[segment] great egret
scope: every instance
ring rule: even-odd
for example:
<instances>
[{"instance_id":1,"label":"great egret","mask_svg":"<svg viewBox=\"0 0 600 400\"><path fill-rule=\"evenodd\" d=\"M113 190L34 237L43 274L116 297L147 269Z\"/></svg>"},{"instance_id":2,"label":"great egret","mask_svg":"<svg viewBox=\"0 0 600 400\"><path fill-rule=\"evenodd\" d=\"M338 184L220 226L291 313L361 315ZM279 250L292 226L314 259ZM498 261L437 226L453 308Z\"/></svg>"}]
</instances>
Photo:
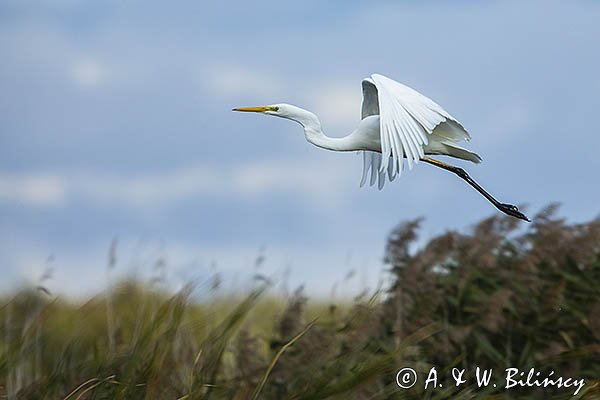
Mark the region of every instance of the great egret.
<instances>
[{"instance_id":1,"label":"great egret","mask_svg":"<svg viewBox=\"0 0 600 400\"><path fill-rule=\"evenodd\" d=\"M470 141L470 135L459 122L435 102L411 88L379 74L374 74L369 78L365 78L362 82L363 99L362 104L361 120L357 128L349 135L341 138L328 137L323 133L320 121L316 115L304 109L288 104L276 104L265 106L236 108L232 111L253 112L285 118L297 122L303 127L307 141L321 148L336 151L362 151L364 160L361 187L365 184L369 171L371 187L378 179L379 190L383 187L387 175L390 182L402 173L405 157L410 169L421 160L454 173L471 185L498 209L507 214L526 221L530 221L516 206L499 202L479 185L461 168L447 164L425 155L445 155L477 163L481 162L480 156L455 144L462 140Z\"/></svg>"}]
</instances>

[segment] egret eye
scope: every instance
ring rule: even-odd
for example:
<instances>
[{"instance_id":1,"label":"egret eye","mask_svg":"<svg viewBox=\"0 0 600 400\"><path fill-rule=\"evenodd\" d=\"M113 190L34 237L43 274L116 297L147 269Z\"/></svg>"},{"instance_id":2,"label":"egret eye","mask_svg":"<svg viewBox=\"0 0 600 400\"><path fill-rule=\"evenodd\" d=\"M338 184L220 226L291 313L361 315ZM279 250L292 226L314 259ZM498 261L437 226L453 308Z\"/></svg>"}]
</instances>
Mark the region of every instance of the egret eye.
<instances>
[{"instance_id":1,"label":"egret eye","mask_svg":"<svg viewBox=\"0 0 600 400\"><path fill-rule=\"evenodd\" d=\"M273 106L272 108L271 106L271 111L275 111L275 112L279 111L279 107L275 106Z\"/></svg>"}]
</instances>

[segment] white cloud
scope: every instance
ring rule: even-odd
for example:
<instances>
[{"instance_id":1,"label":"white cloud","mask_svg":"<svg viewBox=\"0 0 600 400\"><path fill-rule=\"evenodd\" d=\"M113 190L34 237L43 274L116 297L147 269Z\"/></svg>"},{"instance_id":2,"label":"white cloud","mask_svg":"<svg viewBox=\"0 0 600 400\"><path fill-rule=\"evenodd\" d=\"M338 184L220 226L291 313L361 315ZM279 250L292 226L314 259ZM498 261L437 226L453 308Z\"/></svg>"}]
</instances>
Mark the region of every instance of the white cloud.
<instances>
[{"instance_id":1,"label":"white cloud","mask_svg":"<svg viewBox=\"0 0 600 400\"><path fill-rule=\"evenodd\" d=\"M299 82L293 80L283 81L275 74L269 71L256 71L246 67L221 66L202 72L201 85L215 95L227 98L235 97L239 99L248 98L255 103L248 105L261 105L279 101L278 99L288 99L292 103L309 109L317 114L325 126L349 130L356 126L360 120L360 110L362 98L360 83L350 80L346 83L337 83L318 79L309 80L303 77L301 86L298 86Z\"/></svg>"},{"instance_id":2,"label":"white cloud","mask_svg":"<svg viewBox=\"0 0 600 400\"><path fill-rule=\"evenodd\" d=\"M273 99L277 98L281 91L282 86L278 78L268 71L255 71L247 68L236 66L219 66L207 71L202 71L201 84L210 89L213 94L225 97L236 97L251 96L257 99Z\"/></svg>"},{"instance_id":3,"label":"white cloud","mask_svg":"<svg viewBox=\"0 0 600 400\"><path fill-rule=\"evenodd\" d=\"M205 166L193 166L185 168L162 173L148 173L136 175L132 174L107 175L103 173L89 172L79 172L72 175L68 178L70 191L72 195L84 197L88 201L102 205L118 204L135 207L156 206L200 195L214 195L220 193L220 183L217 178L219 172Z\"/></svg>"},{"instance_id":4,"label":"white cloud","mask_svg":"<svg viewBox=\"0 0 600 400\"><path fill-rule=\"evenodd\" d=\"M347 128L356 125L360 120L360 110L362 97L360 85L340 84L329 85L324 84L322 85L314 85L314 88L309 98L314 108L322 113L321 120L325 125L330 124Z\"/></svg>"},{"instance_id":5,"label":"white cloud","mask_svg":"<svg viewBox=\"0 0 600 400\"><path fill-rule=\"evenodd\" d=\"M257 103L252 105L260 105L278 101L278 99L287 98L293 103L317 113L325 125L347 128L354 126L360 121L360 109L362 96L360 84L356 82L348 83L332 83L328 81L302 79L301 86L296 86L300 83L293 80L283 81L275 74L269 71L256 71L246 67L235 66L221 66L202 73L201 84L215 95L229 98L233 97L240 98L248 97Z\"/></svg>"},{"instance_id":6,"label":"white cloud","mask_svg":"<svg viewBox=\"0 0 600 400\"><path fill-rule=\"evenodd\" d=\"M66 197L66 183L62 177L52 174L42 173L32 175L0 174L0 203L15 203L33 206L58 206L64 204Z\"/></svg>"},{"instance_id":7,"label":"white cloud","mask_svg":"<svg viewBox=\"0 0 600 400\"><path fill-rule=\"evenodd\" d=\"M324 207L332 206L341 202L345 195L344 188L350 189L359 180L354 171L348 171L344 164L334 161L303 163L292 163L282 160L269 160L234 166L197 165L165 172L126 175L120 174L111 175L95 172L55 173L27 173L8 175L0 175L0 202L42 207L54 206L80 199L102 206L111 205L121 205L147 209L172 204L178 201L204 196L216 198L228 196L251 197L270 196L275 193L292 193Z\"/></svg>"},{"instance_id":8,"label":"white cloud","mask_svg":"<svg viewBox=\"0 0 600 400\"><path fill-rule=\"evenodd\" d=\"M77 84L83 87L90 88L97 87L105 78L105 71L99 62L91 59L83 59L77 61L72 68L72 78Z\"/></svg>"},{"instance_id":9,"label":"white cloud","mask_svg":"<svg viewBox=\"0 0 600 400\"><path fill-rule=\"evenodd\" d=\"M291 163L287 161L267 161L253 164L237 170L234 179L236 191L247 196L255 196L280 191L284 191L306 196L312 200L327 206L335 204L342 200L345 191L352 186L353 173L345 168L339 161L332 160L318 163ZM356 183L359 177L354 176Z\"/></svg>"}]
</instances>

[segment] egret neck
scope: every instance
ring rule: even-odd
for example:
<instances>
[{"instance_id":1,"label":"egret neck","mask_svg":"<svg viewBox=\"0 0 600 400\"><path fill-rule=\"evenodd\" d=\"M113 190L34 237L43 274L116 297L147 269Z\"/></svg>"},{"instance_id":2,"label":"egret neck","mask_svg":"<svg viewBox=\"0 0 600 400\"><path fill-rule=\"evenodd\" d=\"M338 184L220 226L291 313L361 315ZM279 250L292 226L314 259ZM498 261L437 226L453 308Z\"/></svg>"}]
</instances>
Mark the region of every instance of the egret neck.
<instances>
[{"instance_id":1,"label":"egret neck","mask_svg":"<svg viewBox=\"0 0 600 400\"><path fill-rule=\"evenodd\" d=\"M325 135L322 129L321 122L315 114L299 107L288 105L284 113L282 113L278 116L294 121L300 124L304 129L305 136L307 141L318 147L329 150L336 151L353 151L357 149L353 146L352 134L339 138L334 138Z\"/></svg>"}]
</instances>

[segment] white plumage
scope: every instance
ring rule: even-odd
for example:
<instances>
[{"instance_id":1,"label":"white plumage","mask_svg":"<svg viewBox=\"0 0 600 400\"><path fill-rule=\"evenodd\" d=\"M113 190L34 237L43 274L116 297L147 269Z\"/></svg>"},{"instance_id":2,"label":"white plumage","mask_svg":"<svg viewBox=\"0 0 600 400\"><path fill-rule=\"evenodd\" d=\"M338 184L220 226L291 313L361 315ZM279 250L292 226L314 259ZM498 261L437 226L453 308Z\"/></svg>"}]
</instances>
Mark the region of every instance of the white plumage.
<instances>
[{"instance_id":1,"label":"white plumage","mask_svg":"<svg viewBox=\"0 0 600 400\"><path fill-rule=\"evenodd\" d=\"M370 186L378 180L379 190L385 185L386 173L390 182L403 172L404 161L406 157L410 170L426 154L443 154L472 161L477 163L482 160L478 155L456 145L455 141L470 140L470 135L456 119L435 102L411 88L379 74L374 74L369 78L365 78L362 82L363 97L361 118L379 115L379 131L381 147L380 152L364 151L363 156L363 176L361 180L361 186L365 184L369 170L371 173Z\"/></svg>"},{"instance_id":2,"label":"white plumage","mask_svg":"<svg viewBox=\"0 0 600 400\"><path fill-rule=\"evenodd\" d=\"M363 172L361 180L361 187L368 181L371 186L377 182L379 190L383 187L387 178L391 182L403 172L405 158L408 165L409 170L420 161L451 171L466 181L503 212L521 219L528 220L515 206L499 202L476 183L464 170L427 157L427 155L443 155L479 163L481 159L478 155L457 145L459 141L470 140L470 136L457 119L452 116L437 103L411 88L379 74L374 74L362 81L363 98L360 123L354 131L345 137L335 138L326 136L316 115L304 109L288 104L275 104L268 106L237 108L233 111L257 112L296 121L303 127L307 141L321 148L336 151L363 151Z\"/></svg>"}]
</instances>

